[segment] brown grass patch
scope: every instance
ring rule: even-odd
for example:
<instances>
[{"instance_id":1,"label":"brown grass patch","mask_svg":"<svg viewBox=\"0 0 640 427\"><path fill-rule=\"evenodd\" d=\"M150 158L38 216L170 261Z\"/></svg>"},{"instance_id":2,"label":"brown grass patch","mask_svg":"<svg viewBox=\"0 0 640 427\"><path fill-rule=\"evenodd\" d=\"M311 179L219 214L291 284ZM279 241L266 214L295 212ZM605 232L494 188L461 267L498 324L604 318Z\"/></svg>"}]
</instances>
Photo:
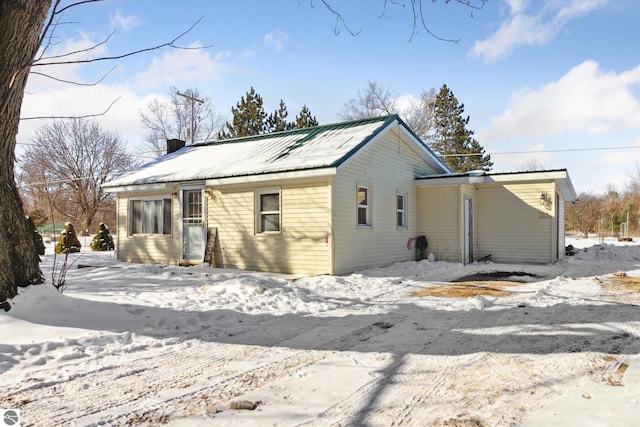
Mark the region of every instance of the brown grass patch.
<instances>
[{"instance_id":1,"label":"brown grass patch","mask_svg":"<svg viewBox=\"0 0 640 427\"><path fill-rule=\"evenodd\" d=\"M457 282L452 284L429 286L413 292L412 296L421 297L425 297L429 296L433 297L452 298L472 298L480 295L484 296L505 297L513 295L513 293L505 290L505 288L521 285L523 284L519 282L499 281L469 281L465 282Z\"/></svg>"},{"instance_id":2,"label":"brown grass patch","mask_svg":"<svg viewBox=\"0 0 640 427\"><path fill-rule=\"evenodd\" d=\"M611 277L607 278L602 281L604 285L610 287L615 290L623 290L633 292L640 292L640 277L630 277L623 273L618 273Z\"/></svg>"}]
</instances>

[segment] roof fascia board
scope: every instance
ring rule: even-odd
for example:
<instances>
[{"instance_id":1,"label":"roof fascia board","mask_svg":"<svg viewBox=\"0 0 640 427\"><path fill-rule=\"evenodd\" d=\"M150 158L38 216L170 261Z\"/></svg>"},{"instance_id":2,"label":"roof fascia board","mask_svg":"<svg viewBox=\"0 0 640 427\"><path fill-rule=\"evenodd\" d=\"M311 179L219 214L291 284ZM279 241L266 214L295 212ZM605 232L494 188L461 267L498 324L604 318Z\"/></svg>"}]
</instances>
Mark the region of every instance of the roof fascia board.
<instances>
[{"instance_id":1,"label":"roof fascia board","mask_svg":"<svg viewBox=\"0 0 640 427\"><path fill-rule=\"evenodd\" d=\"M511 181L518 182L545 181L553 180L557 184L566 201L575 201L577 197L576 193L567 171L565 170L555 170L553 171L529 172L517 174L490 175L487 177L492 177L494 182L507 183ZM517 180L513 178L517 176Z\"/></svg>"},{"instance_id":2,"label":"roof fascia board","mask_svg":"<svg viewBox=\"0 0 640 427\"><path fill-rule=\"evenodd\" d=\"M336 175L337 172L335 167L331 167L327 168L323 168L304 170L270 173L221 178L210 179L206 180L206 186L211 187L216 186L259 183L273 181L310 178L316 178L327 177Z\"/></svg>"},{"instance_id":3,"label":"roof fascia board","mask_svg":"<svg viewBox=\"0 0 640 427\"><path fill-rule=\"evenodd\" d=\"M471 175L467 174L450 176L442 176L435 178L416 179L414 184L418 187L425 187L448 186L471 184L489 184L493 183L500 184L518 183L548 181L552 181L557 184L566 201L574 201L577 197L571 181L566 170L557 170L553 171L528 172L518 173L491 174L481 175Z\"/></svg>"},{"instance_id":4,"label":"roof fascia board","mask_svg":"<svg viewBox=\"0 0 640 427\"><path fill-rule=\"evenodd\" d=\"M443 177L424 179L418 179L414 180L417 187L430 187L447 186L464 185L470 183L470 177L465 175L466 176L459 176Z\"/></svg>"},{"instance_id":5,"label":"roof fascia board","mask_svg":"<svg viewBox=\"0 0 640 427\"><path fill-rule=\"evenodd\" d=\"M133 185L115 186L111 187L107 186L103 186L102 189L106 192L118 193L123 192L133 192L154 191L158 191L165 190L171 188L165 183L155 183L153 184L139 184Z\"/></svg>"}]
</instances>

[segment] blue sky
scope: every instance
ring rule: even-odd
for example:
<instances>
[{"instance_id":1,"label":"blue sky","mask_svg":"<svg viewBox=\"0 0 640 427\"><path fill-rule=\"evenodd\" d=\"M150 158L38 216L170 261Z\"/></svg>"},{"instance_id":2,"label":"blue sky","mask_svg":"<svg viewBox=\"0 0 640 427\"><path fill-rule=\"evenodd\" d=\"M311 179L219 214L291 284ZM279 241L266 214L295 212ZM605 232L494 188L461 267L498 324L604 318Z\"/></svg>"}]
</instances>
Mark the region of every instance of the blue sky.
<instances>
[{"instance_id":1,"label":"blue sky","mask_svg":"<svg viewBox=\"0 0 640 427\"><path fill-rule=\"evenodd\" d=\"M392 91L399 98L419 97L421 91L448 85L470 116L469 127L494 161L494 171L515 171L534 161L548 169L567 168L577 191L604 192L610 183L620 191L640 160L640 52L636 45L640 37L640 0L489 0L482 9L473 11L455 2L423 0L424 19L430 31L442 38L460 40L456 43L440 41L420 27L412 37L413 20L409 0L402 6L379 0L327 0L357 35L353 37L320 0L134 0L109 0L72 9L63 19L74 24L60 25L50 53L67 52L95 45L116 29L109 42L94 51L100 55L115 55L168 41L202 18L199 24L178 43L183 46L211 46L200 50L163 49L108 63L38 68L56 77L76 81L94 82L115 64L117 68L95 86L73 86L34 76L30 79L21 116L85 114L104 110L114 99L121 97L101 121L106 128L119 132L133 150L144 147L145 130L138 115L152 99L166 97L171 86L181 89L197 88L200 93L211 98L218 114L230 119L232 108L252 85L263 98L267 112L273 111L283 98L292 118L305 103L322 124L339 121L338 112L372 80ZM41 121L22 121L18 142L27 144Z\"/></svg>"}]
</instances>

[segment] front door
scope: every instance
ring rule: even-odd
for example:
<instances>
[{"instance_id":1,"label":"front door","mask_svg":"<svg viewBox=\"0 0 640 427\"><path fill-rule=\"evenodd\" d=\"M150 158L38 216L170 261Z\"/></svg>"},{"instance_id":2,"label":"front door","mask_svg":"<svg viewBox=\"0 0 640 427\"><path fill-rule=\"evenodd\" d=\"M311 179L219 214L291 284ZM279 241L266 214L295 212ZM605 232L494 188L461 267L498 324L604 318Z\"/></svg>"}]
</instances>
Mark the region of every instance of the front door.
<instances>
[{"instance_id":1,"label":"front door","mask_svg":"<svg viewBox=\"0 0 640 427\"><path fill-rule=\"evenodd\" d=\"M473 239L473 204L471 198L465 197L464 202L464 220L463 241L464 251L464 262L465 264L474 262Z\"/></svg>"},{"instance_id":2,"label":"front door","mask_svg":"<svg viewBox=\"0 0 640 427\"><path fill-rule=\"evenodd\" d=\"M206 238L206 230L204 218L204 201L202 189L183 189L181 194L182 198L181 208L182 214L182 260L184 263L195 262L203 263L204 258Z\"/></svg>"}]
</instances>

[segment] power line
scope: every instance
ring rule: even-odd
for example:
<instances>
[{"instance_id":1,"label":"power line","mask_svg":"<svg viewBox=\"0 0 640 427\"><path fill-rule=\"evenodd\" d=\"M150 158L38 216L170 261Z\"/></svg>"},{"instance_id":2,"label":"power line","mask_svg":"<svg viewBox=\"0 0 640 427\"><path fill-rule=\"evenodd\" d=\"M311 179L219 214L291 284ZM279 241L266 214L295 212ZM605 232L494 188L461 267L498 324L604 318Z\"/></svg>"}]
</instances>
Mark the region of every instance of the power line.
<instances>
[{"instance_id":1,"label":"power line","mask_svg":"<svg viewBox=\"0 0 640 427\"><path fill-rule=\"evenodd\" d=\"M595 151L612 150L635 149L640 149L640 146L622 146L620 147L604 147L582 148L561 149L547 150L514 151L504 152L480 153L451 154L440 155L440 157L464 157L468 156L499 155L528 154L546 153L563 152L578 152Z\"/></svg>"}]
</instances>

